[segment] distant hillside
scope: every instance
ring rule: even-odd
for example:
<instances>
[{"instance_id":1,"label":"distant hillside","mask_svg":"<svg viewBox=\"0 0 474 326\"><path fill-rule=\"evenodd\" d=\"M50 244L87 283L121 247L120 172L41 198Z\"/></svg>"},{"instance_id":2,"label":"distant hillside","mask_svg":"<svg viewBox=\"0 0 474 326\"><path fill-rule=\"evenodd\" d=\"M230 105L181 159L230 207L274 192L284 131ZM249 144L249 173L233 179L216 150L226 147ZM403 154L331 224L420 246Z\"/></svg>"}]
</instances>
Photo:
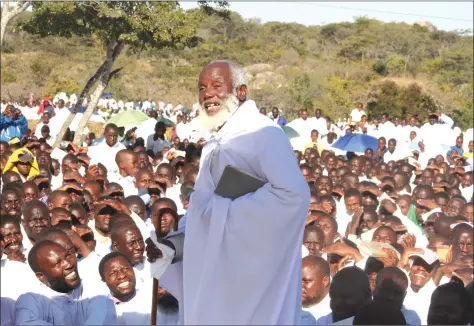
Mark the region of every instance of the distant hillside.
<instances>
[{"instance_id":1,"label":"distant hillside","mask_svg":"<svg viewBox=\"0 0 474 326\"><path fill-rule=\"evenodd\" d=\"M375 115L385 111L396 116L417 113L423 118L430 111L439 110L453 114L462 127L472 126L473 35L432 30L422 26L399 23L385 23L360 16L352 22L307 27L302 25L274 22L263 24L255 20L244 20L234 12L228 21L213 17L201 22L198 34L203 41L195 48L152 50L137 54L127 53L121 56L115 66L124 68L119 77L113 80L109 88L118 98L163 100L190 106L196 100L197 76L203 65L215 59L230 59L244 65L249 73L251 97L261 106L279 106L289 118L296 116L296 110L321 108L325 114L335 118L344 116L359 101L369 104L369 113ZM38 95L50 95L60 90L79 93L88 77L95 71L102 59L103 50L94 39L66 39L51 37L43 39L13 30L16 24L12 24L6 38L6 46L1 58L1 98L22 99L32 92ZM23 19L30 13L25 13L17 19Z\"/></svg>"}]
</instances>

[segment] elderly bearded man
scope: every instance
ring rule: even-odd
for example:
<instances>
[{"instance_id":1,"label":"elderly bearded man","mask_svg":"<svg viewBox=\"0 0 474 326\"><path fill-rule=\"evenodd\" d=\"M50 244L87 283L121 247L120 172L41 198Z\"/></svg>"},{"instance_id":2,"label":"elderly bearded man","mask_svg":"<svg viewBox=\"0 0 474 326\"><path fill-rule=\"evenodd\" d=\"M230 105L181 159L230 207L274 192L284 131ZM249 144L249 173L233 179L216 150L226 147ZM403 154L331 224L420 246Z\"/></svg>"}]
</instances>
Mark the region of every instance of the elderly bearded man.
<instances>
[{"instance_id":1,"label":"elderly bearded man","mask_svg":"<svg viewBox=\"0 0 474 326\"><path fill-rule=\"evenodd\" d=\"M163 242L171 242L176 252L175 261L179 261L184 250L182 298L177 297L180 302L181 324L298 324L301 305L301 247L304 225L310 199L308 186L298 168L290 143L282 130L269 119L260 114L255 102L247 99L247 76L242 67L227 61L217 61L206 66L199 75L200 122L214 134L203 149L199 173L186 215L181 219L179 230ZM226 165L231 165L266 181L265 185L256 191L233 200L218 196L214 192ZM150 244L147 249L149 259L154 260L159 254ZM160 285L165 286L165 274Z\"/></svg>"}]
</instances>

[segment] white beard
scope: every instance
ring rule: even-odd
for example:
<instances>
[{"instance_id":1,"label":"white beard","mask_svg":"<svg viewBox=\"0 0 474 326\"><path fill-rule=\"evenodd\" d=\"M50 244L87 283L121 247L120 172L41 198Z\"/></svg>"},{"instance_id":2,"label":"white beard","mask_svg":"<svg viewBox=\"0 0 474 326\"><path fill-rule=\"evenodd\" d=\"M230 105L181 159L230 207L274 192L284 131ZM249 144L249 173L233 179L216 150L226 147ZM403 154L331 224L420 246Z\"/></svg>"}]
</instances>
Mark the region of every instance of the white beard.
<instances>
[{"instance_id":1,"label":"white beard","mask_svg":"<svg viewBox=\"0 0 474 326\"><path fill-rule=\"evenodd\" d=\"M239 101L237 97L233 94L229 94L226 99L222 100L220 103L221 108L219 112L213 116L209 116L204 108L199 104L199 114L197 118L200 126L205 130L212 132L217 131L218 128L222 126L239 107Z\"/></svg>"}]
</instances>

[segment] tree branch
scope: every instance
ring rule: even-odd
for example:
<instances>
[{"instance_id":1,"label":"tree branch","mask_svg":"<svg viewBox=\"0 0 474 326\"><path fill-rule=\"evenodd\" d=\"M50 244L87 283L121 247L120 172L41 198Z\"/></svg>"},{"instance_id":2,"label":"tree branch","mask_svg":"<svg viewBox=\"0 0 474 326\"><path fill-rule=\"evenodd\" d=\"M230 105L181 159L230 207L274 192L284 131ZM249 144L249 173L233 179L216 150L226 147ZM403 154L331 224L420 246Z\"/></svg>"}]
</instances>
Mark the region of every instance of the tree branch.
<instances>
[{"instance_id":1,"label":"tree branch","mask_svg":"<svg viewBox=\"0 0 474 326\"><path fill-rule=\"evenodd\" d=\"M110 73L108 79L107 84L111 81L113 77L119 73L123 68L123 67L116 69L111 72Z\"/></svg>"}]
</instances>

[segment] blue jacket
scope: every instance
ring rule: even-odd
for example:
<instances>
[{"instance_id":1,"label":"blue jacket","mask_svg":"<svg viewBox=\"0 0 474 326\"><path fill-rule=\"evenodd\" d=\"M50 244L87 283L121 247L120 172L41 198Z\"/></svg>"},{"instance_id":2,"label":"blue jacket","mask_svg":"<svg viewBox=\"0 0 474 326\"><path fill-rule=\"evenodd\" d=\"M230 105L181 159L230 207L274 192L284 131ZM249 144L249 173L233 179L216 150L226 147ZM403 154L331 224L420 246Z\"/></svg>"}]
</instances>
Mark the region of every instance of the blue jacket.
<instances>
[{"instance_id":1,"label":"blue jacket","mask_svg":"<svg viewBox=\"0 0 474 326\"><path fill-rule=\"evenodd\" d=\"M2 114L0 114L0 141L9 142L13 138L17 137L21 139L28 129L28 123L25 117L22 114L16 121Z\"/></svg>"},{"instance_id":2,"label":"blue jacket","mask_svg":"<svg viewBox=\"0 0 474 326\"><path fill-rule=\"evenodd\" d=\"M282 117L284 116L279 115L277 120L276 123L282 127L286 125L288 123L286 119L286 118ZM274 122L275 120L275 119L272 115L271 118Z\"/></svg>"}]
</instances>

